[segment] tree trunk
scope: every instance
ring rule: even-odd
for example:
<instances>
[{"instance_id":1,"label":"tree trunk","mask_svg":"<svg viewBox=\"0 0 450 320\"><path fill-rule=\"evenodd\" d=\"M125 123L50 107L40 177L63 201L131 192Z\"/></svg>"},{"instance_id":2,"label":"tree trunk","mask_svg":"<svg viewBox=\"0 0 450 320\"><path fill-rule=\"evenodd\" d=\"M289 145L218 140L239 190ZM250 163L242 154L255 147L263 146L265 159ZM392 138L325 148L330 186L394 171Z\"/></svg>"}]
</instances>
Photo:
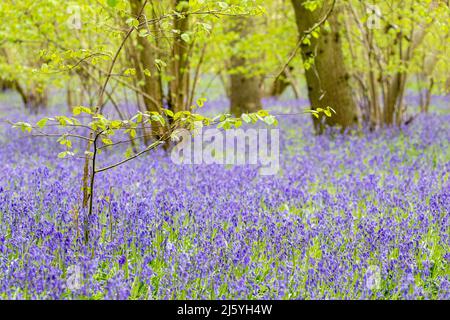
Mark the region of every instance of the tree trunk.
<instances>
[{"instance_id":1,"label":"tree trunk","mask_svg":"<svg viewBox=\"0 0 450 320\"><path fill-rule=\"evenodd\" d=\"M29 87L31 88L24 89L16 80L13 85L21 97L25 108L29 110L33 114L38 114L40 109L46 109L48 102L48 96L46 91L42 89L40 90L33 86Z\"/></svg>"},{"instance_id":2,"label":"tree trunk","mask_svg":"<svg viewBox=\"0 0 450 320\"><path fill-rule=\"evenodd\" d=\"M291 84L291 81L288 73L293 71L293 67L289 66L288 65L288 70L284 70L280 77L273 82L270 92L270 96L275 97L280 97Z\"/></svg>"},{"instance_id":3,"label":"tree trunk","mask_svg":"<svg viewBox=\"0 0 450 320\"><path fill-rule=\"evenodd\" d=\"M157 112L161 113L163 105L163 95L160 74L156 66L155 60L157 57L156 49L152 47L150 40L146 37L136 36L137 46L133 49L132 47L129 51L130 58L135 67L138 81L140 88L146 95L141 96L147 111ZM141 23L145 21L145 16L137 17L141 9L144 2L141 0L130 0L132 12ZM152 136L159 136L164 133L164 129L159 122L152 122ZM157 32L152 27L149 31L152 33Z\"/></svg>"},{"instance_id":4,"label":"tree trunk","mask_svg":"<svg viewBox=\"0 0 450 320\"><path fill-rule=\"evenodd\" d=\"M154 99L144 96L143 98L147 111L160 111L162 107L162 91L160 78L160 74L155 64L156 54L155 50L152 46L150 40L146 37L137 36L137 53L135 57L136 59L132 59L136 65L135 67L138 79L141 84L141 90ZM137 16L143 4L143 0L130 0L133 14ZM140 22L144 22L144 17L142 16L139 20ZM155 32L151 28L150 32Z\"/></svg>"},{"instance_id":5,"label":"tree trunk","mask_svg":"<svg viewBox=\"0 0 450 320\"><path fill-rule=\"evenodd\" d=\"M189 17L183 14L189 10L188 5L182 5L182 4L190 1L174 0L174 10L178 12L180 16L174 16L174 29L180 31L175 37L173 42L172 51L171 71L173 79L169 82L169 105L171 110L175 113L181 111L186 110L189 87L189 43L183 39L183 35L189 30Z\"/></svg>"},{"instance_id":6,"label":"tree trunk","mask_svg":"<svg viewBox=\"0 0 450 320\"><path fill-rule=\"evenodd\" d=\"M8 90L15 88L14 87L13 83L11 81L7 80L0 79L0 91L2 92Z\"/></svg>"},{"instance_id":7,"label":"tree trunk","mask_svg":"<svg viewBox=\"0 0 450 320\"><path fill-rule=\"evenodd\" d=\"M66 100L67 106L69 111L72 112L73 107L77 106L78 105L82 105L81 101L79 101L80 95L77 95L77 89L75 89L75 84L74 86L73 80L69 80L67 84L66 91Z\"/></svg>"},{"instance_id":8,"label":"tree trunk","mask_svg":"<svg viewBox=\"0 0 450 320\"><path fill-rule=\"evenodd\" d=\"M258 63L255 61L250 61L237 53L230 58L230 68L232 71L230 77L230 112L236 116L240 116L244 113L251 113L260 110L262 106L261 101L261 90L260 86L261 80L259 76L253 75L247 75L245 71L239 70L239 68L244 68L251 64ZM255 27L253 18L241 17L236 19L233 30L239 34L240 41L246 41L246 38L251 34Z\"/></svg>"},{"instance_id":9,"label":"tree trunk","mask_svg":"<svg viewBox=\"0 0 450 320\"><path fill-rule=\"evenodd\" d=\"M330 118L326 118L326 123L331 126L340 126L344 128L355 125L358 121L356 105L351 94L351 88L349 82L349 75L345 67L340 34L339 33L340 26L338 20L336 7L328 19L330 30L322 25L319 39L311 37L311 45L302 44L301 48L303 61L307 63L312 58L314 58L314 64L309 68L305 68L305 72L308 89L308 94L312 109L331 107L337 112ZM293 6L295 11L296 21L300 37L323 17L323 10L317 9L312 12L306 9L303 5L307 0L292 0ZM324 128L321 119L313 118L315 128L317 133L322 133Z\"/></svg>"},{"instance_id":10,"label":"tree trunk","mask_svg":"<svg viewBox=\"0 0 450 320\"><path fill-rule=\"evenodd\" d=\"M48 103L48 95L46 90L37 84L34 83L30 84L30 87L23 86L16 80L10 80L1 85L6 87L6 89L15 89L20 95L24 105L31 113L38 114L40 109L46 108ZM7 63L11 63L8 52L5 48L0 48L1 53L5 58Z\"/></svg>"}]
</instances>

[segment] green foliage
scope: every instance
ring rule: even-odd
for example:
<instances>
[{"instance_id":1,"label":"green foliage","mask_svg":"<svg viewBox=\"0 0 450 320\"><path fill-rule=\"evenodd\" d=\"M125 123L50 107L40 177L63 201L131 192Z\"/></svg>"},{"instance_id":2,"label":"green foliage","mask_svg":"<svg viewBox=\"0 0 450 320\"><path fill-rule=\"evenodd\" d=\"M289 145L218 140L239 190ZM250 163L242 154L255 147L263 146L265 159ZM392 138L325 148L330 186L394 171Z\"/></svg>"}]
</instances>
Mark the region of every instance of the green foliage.
<instances>
[{"instance_id":1,"label":"green foliage","mask_svg":"<svg viewBox=\"0 0 450 320\"><path fill-rule=\"evenodd\" d=\"M448 5L442 1L428 0L418 1L412 0L390 3L383 1L376 1L372 3L379 12L373 12L367 4L359 1L347 0L347 9L345 13L345 19L350 29L342 30L346 32L344 46L346 50L345 55L354 73L366 75L370 72L374 72L381 83L392 77L397 73L418 74L425 72L434 79L438 92L444 93L449 72L449 30L448 23L450 16ZM372 49L371 58L375 62L370 66L367 59L367 52L369 45ZM373 27L368 27L372 20L376 23Z\"/></svg>"},{"instance_id":2,"label":"green foliage","mask_svg":"<svg viewBox=\"0 0 450 320\"><path fill-rule=\"evenodd\" d=\"M242 121L253 124L258 122L262 122L268 125L278 125L277 119L266 110L261 110L255 113L244 114L239 118L232 117L230 114L221 114L214 117L210 117L188 111L182 111L175 113L168 109L163 109L161 113L148 111L144 112L139 112L128 119L109 119L105 116L95 112L90 108L82 106L73 107L73 117L61 116L49 117L43 118L34 125L24 122L11 123L14 128L19 128L24 132L33 133L33 129L40 135L46 135L53 136L56 134L47 134L42 131L48 127L57 127L64 132L58 135L57 143L65 146L66 150L58 154L58 158L64 158L67 156L75 156L79 150L73 150L72 141L68 138L79 139L86 141L91 145L94 141L93 135L97 136L104 146L114 146L115 142L113 137L120 131L129 134L130 140L124 142L129 142L136 137L136 129L157 124L167 128L167 134L159 138L158 143L161 143L172 138L177 128L186 128L192 131L199 126L215 126L227 130L233 128L238 128L242 125ZM197 100L198 108L202 106L206 99L201 98ZM92 120L88 122L83 121L83 115L90 115ZM84 136L80 133L87 128L90 134ZM93 153L88 151L84 154L92 159ZM127 154L127 158L134 155Z\"/></svg>"}]
</instances>

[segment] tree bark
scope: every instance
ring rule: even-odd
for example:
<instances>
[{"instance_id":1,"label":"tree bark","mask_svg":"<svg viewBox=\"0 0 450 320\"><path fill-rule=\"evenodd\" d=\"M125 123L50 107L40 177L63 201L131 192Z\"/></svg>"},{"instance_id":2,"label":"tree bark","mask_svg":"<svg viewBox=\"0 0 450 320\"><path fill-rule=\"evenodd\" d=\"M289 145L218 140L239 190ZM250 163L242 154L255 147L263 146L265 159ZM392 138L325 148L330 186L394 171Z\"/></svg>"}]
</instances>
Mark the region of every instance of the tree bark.
<instances>
[{"instance_id":1,"label":"tree bark","mask_svg":"<svg viewBox=\"0 0 450 320\"><path fill-rule=\"evenodd\" d=\"M356 105L351 94L351 88L349 82L349 74L345 67L340 34L339 35L340 26L336 7L328 18L330 29L329 31L323 25L320 29L320 35L318 39L311 37L311 44L302 44L301 48L302 58L304 62L308 62L310 58L314 58L314 64L309 68L305 68L305 72L308 89L308 94L312 109L331 107L337 112L330 118L326 118L325 123L331 126L340 126L344 128L355 125L358 121ZM322 18L324 13L319 8L312 12L306 9L303 5L307 0L292 0L292 2L295 12L297 26L300 37L316 23ZM315 129L317 133L322 133L324 128L322 119L317 119L313 117Z\"/></svg>"},{"instance_id":2,"label":"tree bark","mask_svg":"<svg viewBox=\"0 0 450 320\"><path fill-rule=\"evenodd\" d=\"M289 66L288 65L288 70L284 70L281 76L273 82L270 92L270 96L275 97L280 97L291 84L292 86L288 73L293 71L293 67Z\"/></svg>"},{"instance_id":3,"label":"tree bark","mask_svg":"<svg viewBox=\"0 0 450 320\"><path fill-rule=\"evenodd\" d=\"M181 3L190 1L174 0L174 10L178 12L180 15L174 17L174 29L180 31L175 37L173 42L172 51L171 71L173 79L169 82L169 101L168 101L170 109L175 113L181 111L186 110L189 91L189 44L181 36L189 30L189 17L183 14L190 9L185 5L180 8Z\"/></svg>"},{"instance_id":4,"label":"tree bark","mask_svg":"<svg viewBox=\"0 0 450 320\"><path fill-rule=\"evenodd\" d=\"M14 85L13 84L11 81L7 80L0 79L0 91L2 91L2 92L7 90L14 89Z\"/></svg>"},{"instance_id":5,"label":"tree bark","mask_svg":"<svg viewBox=\"0 0 450 320\"><path fill-rule=\"evenodd\" d=\"M46 109L48 102L48 98L47 91L43 89L39 89L32 85L30 88L24 88L16 81L14 81L14 87L21 97L25 108L29 110L33 114L38 114L41 109Z\"/></svg>"},{"instance_id":6,"label":"tree bark","mask_svg":"<svg viewBox=\"0 0 450 320\"><path fill-rule=\"evenodd\" d=\"M250 61L238 53L232 56L230 60L230 68L232 71L230 75L230 112L236 116L240 116L244 113L251 113L260 110L262 106L261 99L261 90L260 86L261 80L259 76L253 75L249 75L244 71L238 69L240 68L244 68L250 64L258 63L255 61ZM254 29L254 19L246 17L241 17L236 19L233 30L239 34L240 41L246 41L246 37L250 35Z\"/></svg>"},{"instance_id":7,"label":"tree bark","mask_svg":"<svg viewBox=\"0 0 450 320\"><path fill-rule=\"evenodd\" d=\"M129 57L135 66L137 78L141 90L147 94L141 96L146 110L148 111L161 113L163 106L163 92L161 82L161 76L155 62L157 58L157 54L150 41L147 37L142 37L138 35L136 38L137 47L129 49ZM143 0L130 0L132 12L140 22L145 24L145 16L137 17L143 5ZM152 130L151 137L146 137L146 141L153 137L161 136L164 132L164 128L159 122L152 122ZM157 31L152 27L148 26L149 30L147 30L153 34ZM151 37L152 35L147 36Z\"/></svg>"},{"instance_id":8,"label":"tree bark","mask_svg":"<svg viewBox=\"0 0 450 320\"><path fill-rule=\"evenodd\" d=\"M137 52L136 56L131 58L135 64L136 73L138 78L141 83L141 90L153 98L153 100L145 96L143 98L147 111L160 111L163 104L162 91L160 78L160 74L155 64L156 54L155 50L152 47L150 41L147 37L143 37L137 36ZM130 0L130 2L133 14L138 15L140 9L142 8L143 2L142 0ZM142 16L138 18L141 23L146 19ZM150 32L155 32L151 28ZM149 71L150 75L146 72Z\"/></svg>"}]
</instances>

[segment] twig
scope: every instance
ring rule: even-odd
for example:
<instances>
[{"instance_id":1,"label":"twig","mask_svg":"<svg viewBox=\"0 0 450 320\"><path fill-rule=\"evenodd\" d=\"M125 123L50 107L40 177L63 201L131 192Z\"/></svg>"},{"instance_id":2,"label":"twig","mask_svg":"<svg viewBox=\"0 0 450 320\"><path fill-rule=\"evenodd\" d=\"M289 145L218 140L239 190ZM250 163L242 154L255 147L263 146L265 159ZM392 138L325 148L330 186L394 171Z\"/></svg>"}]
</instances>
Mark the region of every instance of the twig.
<instances>
[{"instance_id":1,"label":"twig","mask_svg":"<svg viewBox=\"0 0 450 320\"><path fill-rule=\"evenodd\" d=\"M143 150L137 153L132 156L127 158L112 165L108 166L95 170L95 173L103 172L104 171L114 168L123 164L131 160L136 158L145 153L154 149L165 142L164 141L162 138L157 141L153 143Z\"/></svg>"}]
</instances>

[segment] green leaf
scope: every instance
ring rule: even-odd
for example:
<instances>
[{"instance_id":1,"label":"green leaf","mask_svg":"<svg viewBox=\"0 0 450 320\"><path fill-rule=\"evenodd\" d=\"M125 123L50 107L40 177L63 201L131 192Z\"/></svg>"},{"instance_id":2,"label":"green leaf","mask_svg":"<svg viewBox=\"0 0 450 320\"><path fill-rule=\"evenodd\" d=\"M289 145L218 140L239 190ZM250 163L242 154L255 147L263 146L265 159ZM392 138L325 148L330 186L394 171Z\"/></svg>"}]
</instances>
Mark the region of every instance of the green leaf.
<instances>
[{"instance_id":1,"label":"green leaf","mask_svg":"<svg viewBox=\"0 0 450 320\"><path fill-rule=\"evenodd\" d=\"M124 71L124 75L130 75L132 76L136 75L136 69L134 68L129 68Z\"/></svg>"},{"instance_id":2,"label":"green leaf","mask_svg":"<svg viewBox=\"0 0 450 320\"><path fill-rule=\"evenodd\" d=\"M172 117L174 116L174 113L172 111L168 109L165 109L163 110L167 116Z\"/></svg>"},{"instance_id":3,"label":"green leaf","mask_svg":"<svg viewBox=\"0 0 450 320\"><path fill-rule=\"evenodd\" d=\"M115 7L117 5L118 1L119 0L107 0L107 4L111 7Z\"/></svg>"},{"instance_id":4,"label":"green leaf","mask_svg":"<svg viewBox=\"0 0 450 320\"><path fill-rule=\"evenodd\" d=\"M219 2L216 4L218 4L220 8L225 9L226 9L230 6L225 2Z\"/></svg>"},{"instance_id":5,"label":"green leaf","mask_svg":"<svg viewBox=\"0 0 450 320\"><path fill-rule=\"evenodd\" d=\"M254 113L250 113L252 114L249 114L249 116L254 124L255 123L258 121L258 115Z\"/></svg>"},{"instance_id":6,"label":"green leaf","mask_svg":"<svg viewBox=\"0 0 450 320\"><path fill-rule=\"evenodd\" d=\"M303 41L302 43L305 45L309 45L307 46L311 45L311 41L310 40L307 36Z\"/></svg>"},{"instance_id":7,"label":"green leaf","mask_svg":"<svg viewBox=\"0 0 450 320\"><path fill-rule=\"evenodd\" d=\"M112 140L107 138L103 138L102 141L105 145L109 145L113 144Z\"/></svg>"},{"instance_id":8,"label":"green leaf","mask_svg":"<svg viewBox=\"0 0 450 320\"><path fill-rule=\"evenodd\" d=\"M204 103L208 100L205 98L198 98L196 102L197 104L200 108L204 106Z\"/></svg>"},{"instance_id":9,"label":"green leaf","mask_svg":"<svg viewBox=\"0 0 450 320\"><path fill-rule=\"evenodd\" d=\"M139 21L137 19L133 18L130 18L126 20L126 24L130 26L131 27L135 27L136 29L139 25Z\"/></svg>"},{"instance_id":10,"label":"green leaf","mask_svg":"<svg viewBox=\"0 0 450 320\"><path fill-rule=\"evenodd\" d=\"M46 124L48 120L48 118L44 118L40 120L35 124L40 128L43 128Z\"/></svg>"},{"instance_id":11,"label":"green leaf","mask_svg":"<svg viewBox=\"0 0 450 320\"><path fill-rule=\"evenodd\" d=\"M73 110L73 115L76 116L80 114L81 114L81 107L74 107Z\"/></svg>"},{"instance_id":12,"label":"green leaf","mask_svg":"<svg viewBox=\"0 0 450 320\"><path fill-rule=\"evenodd\" d=\"M30 132L32 131L32 127L29 123L23 122L18 122L13 125L14 128L19 128L23 131L22 132L28 131L26 132Z\"/></svg>"},{"instance_id":13,"label":"green leaf","mask_svg":"<svg viewBox=\"0 0 450 320\"><path fill-rule=\"evenodd\" d=\"M158 115L152 115L151 118L154 122L155 121L161 123L163 125L165 124L165 120L164 119L161 115L157 114Z\"/></svg>"},{"instance_id":14,"label":"green leaf","mask_svg":"<svg viewBox=\"0 0 450 320\"><path fill-rule=\"evenodd\" d=\"M144 75L148 77L151 77L152 76L150 71L148 69L144 69Z\"/></svg>"},{"instance_id":15,"label":"green leaf","mask_svg":"<svg viewBox=\"0 0 450 320\"><path fill-rule=\"evenodd\" d=\"M189 34L188 33L185 33L181 34L181 39L187 43L190 43L191 39Z\"/></svg>"},{"instance_id":16,"label":"green leaf","mask_svg":"<svg viewBox=\"0 0 450 320\"><path fill-rule=\"evenodd\" d=\"M121 127L122 123L120 120L113 120L112 122L111 120L110 127L113 129L119 129Z\"/></svg>"},{"instance_id":17,"label":"green leaf","mask_svg":"<svg viewBox=\"0 0 450 320\"><path fill-rule=\"evenodd\" d=\"M139 112L130 120L134 121L132 120L136 120L136 123L141 123L143 119L143 114L140 112Z\"/></svg>"},{"instance_id":18,"label":"green leaf","mask_svg":"<svg viewBox=\"0 0 450 320\"><path fill-rule=\"evenodd\" d=\"M161 70L162 68L167 66L167 65L163 60L159 59L155 59L155 63L158 69Z\"/></svg>"},{"instance_id":19,"label":"green leaf","mask_svg":"<svg viewBox=\"0 0 450 320\"><path fill-rule=\"evenodd\" d=\"M318 34L320 33L316 31L312 31L312 33L311 33L314 38L318 39L320 34Z\"/></svg>"},{"instance_id":20,"label":"green leaf","mask_svg":"<svg viewBox=\"0 0 450 320\"><path fill-rule=\"evenodd\" d=\"M94 114L93 113L90 108L82 106L75 106L72 111L74 116L77 116L82 113L90 114Z\"/></svg>"},{"instance_id":21,"label":"green leaf","mask_svg":"<svg viewBox=\"0 0 450 320\"><path fill-rule=\"evenodd\" d=\"M128 147L125 153L125 157L128 158L132 156L133 155L133 151L132 147Z\"/></svg>"},{"instance_id":22,"label":"green leaf","mask_svg":"<svg viewBox=\"0 0 450 320\"><path fill-rule=\"evenodd\" d=\"M45 63L41 65L41 71L45 73L49 71L49 67L48 64Z\"/></svg>"},{"instance_id":23,"label":"green leaf","mask_svg":"<svg viewBox=\"0 0 450 320\"><path fill-rule=\"evenodd\" d=\"M69 140L65 139L65 136L63 136L59 141L59 142L61 145L65 145L70 149L72 146L72 142Z\"/></svg>"},{"instance_id":24,"label":"green leaf","mask_svg":"<svg viewBox=\"0 0 450 320\"><path fill-rule=\"evenodd\" d=\"M56 116L55 118L59 123L61 126L72 125L73 125L73 120L65 116Z\"/></svg>"},{"instance_id":25,"label":"green leaf","mask_svg":"<svg viewBox=\"0 0 450 320\"><path fill-rule=\"evenodd\" d=\"M62 151L64 152L60 152L57 157L61 159L66 157L67 155L67 151Z\"/></svg>"},{"instance_id":26,"label":"green leaf","mask_svg":"<svg viewBox=\"0 0 450 320\"><path fill-rule=\"evenodd\" d=\"M268 116L269 114L269 112L265 110L259 110L257 113L259 116L264 117Z\"/></svg>"}]
</instances>

